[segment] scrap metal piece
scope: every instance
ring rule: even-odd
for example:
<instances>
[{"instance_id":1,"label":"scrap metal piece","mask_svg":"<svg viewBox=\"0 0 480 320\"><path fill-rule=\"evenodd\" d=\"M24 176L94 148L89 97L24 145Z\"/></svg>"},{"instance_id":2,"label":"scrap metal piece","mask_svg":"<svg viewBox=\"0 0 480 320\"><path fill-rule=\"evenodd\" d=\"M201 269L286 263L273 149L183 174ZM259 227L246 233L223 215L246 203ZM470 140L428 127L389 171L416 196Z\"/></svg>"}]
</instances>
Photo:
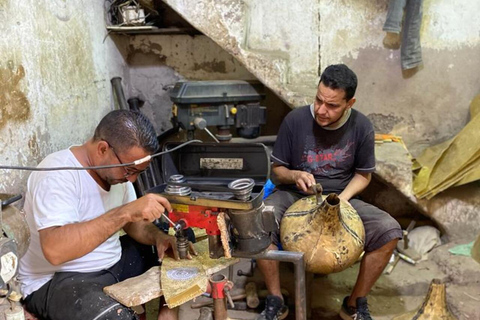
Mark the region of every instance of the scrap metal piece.
<instances>
[{"instance_id":1,"label":"scrap metal piece","mask_svg":"<svg viewBox=\"0 0 480 320\"><path fill-rule=\"evenodd\" d=\"M422 305L421 305L419 309L412 312L408 312L392 319L396 320L425 320L430 319L453 320L457 319L450 311L446 299L446 286L441 280L437 279L433 279L430 285L429 290Z\"/></svg>"}]
</instances>

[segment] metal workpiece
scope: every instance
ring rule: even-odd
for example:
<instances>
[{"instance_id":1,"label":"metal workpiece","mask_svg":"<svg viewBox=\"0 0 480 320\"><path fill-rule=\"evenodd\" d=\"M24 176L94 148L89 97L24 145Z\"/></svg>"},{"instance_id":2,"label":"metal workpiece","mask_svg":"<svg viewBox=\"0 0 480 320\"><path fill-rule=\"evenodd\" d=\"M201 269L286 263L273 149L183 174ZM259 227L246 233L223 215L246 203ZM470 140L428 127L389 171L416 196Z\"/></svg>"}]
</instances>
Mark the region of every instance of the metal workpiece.
<instances>
[{"instance_id":1,"label":"metal workpiece","mask_svg":"<svg viewBox=\"0 0 480 320\"><path fill-rule=\"evenodd\" d=\"M176 242L179 255L180 259L187 259L188 255L189 247L189 241L187 237L182 235L183 236L177 236L176 239L177 240Z\"/></svg>"},{"instance_id":2,"label":"metal workpiece","mask_svg":"<svg viewBox=\"0 0 480 320\"><path fill-rule=\"evenodd\" d=\"M306 293L305 270L305 266L304 253L300 252L296 252L271 250L256 254L246 254L234 251L232 255L233 257L242 258L273 260L284 262L290 262L294 264L295 292L295 320L306 320Z\"/></svg>"},{"instance_id":3,"label":"metal workpiece","mask_svg":"<svg viewBox=\"0 0 480 320\"><path fill-rule=\"evenodd\" d=\"M274 226L274 218L270 211L266 210L263 201L260 206L251 210L229 210L228 214L233 228L232 232L237 245L235 250L248 253L258 253L268 248L271 242L270 234L272 226Z\"/></svg>"},{"instance_id":4,"label":"metal workpiece","mask_svg":"<svg viewBox=\"0 0 480 320\"><path fill-rule=\"evenodd\" d=\"M314 192L314 193L316 197L316 201L317 205L320 205L323 201L322 195L323 191L323 188L319 182L311 187Z\"/></svg>"}]
</instances>

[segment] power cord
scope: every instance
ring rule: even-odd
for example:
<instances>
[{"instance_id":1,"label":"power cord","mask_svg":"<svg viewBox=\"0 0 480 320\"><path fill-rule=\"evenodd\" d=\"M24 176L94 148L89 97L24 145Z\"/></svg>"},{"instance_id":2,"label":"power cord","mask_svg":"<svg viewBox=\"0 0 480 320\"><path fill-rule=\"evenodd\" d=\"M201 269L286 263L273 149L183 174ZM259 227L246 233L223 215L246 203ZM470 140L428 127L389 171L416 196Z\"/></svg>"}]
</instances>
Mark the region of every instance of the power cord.
<instances>
[{"instance_id":1,"label":"power cord","mask_svg":"<svg viewBox=\"0 0 480 320\"><path fill-rule=\"evenodd\" d=\"M161 155L169 153L179 149L189 144L196 142L202 143L204 141L198 140L190 140L175 147L171 149L168 149L164 151L153 154L129 163L110 165L97 166L85 167L56 167L42 168L26 166L12 166L0 165L0 169L9 170L16 170L39 171L49 171L72 170L86 170L103 169L119 167L124 167L135 166L141 164Z\"/></svg>"}]
</instances>

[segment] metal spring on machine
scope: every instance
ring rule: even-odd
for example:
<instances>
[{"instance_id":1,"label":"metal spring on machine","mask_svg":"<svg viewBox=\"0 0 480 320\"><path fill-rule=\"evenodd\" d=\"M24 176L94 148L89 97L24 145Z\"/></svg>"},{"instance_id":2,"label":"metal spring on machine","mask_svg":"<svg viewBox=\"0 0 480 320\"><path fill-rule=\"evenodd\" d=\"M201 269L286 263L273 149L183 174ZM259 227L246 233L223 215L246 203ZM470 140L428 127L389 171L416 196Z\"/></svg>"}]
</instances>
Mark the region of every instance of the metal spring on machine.
<instances>
[{"instance_id":1,"label":"metal spring on machine","mask_svg":"<svg viewBox=\"0 0 480 320\"><path fill-rule=\"evenodd\" d=\"M244 178L242 179L238 179L233 181L228 184L228 188L231 189L232 192L237 199L243 201L247 201L250 199L251 195L254 185L254 180L250 178Z\"/></svg>"},{"instance_id":2,"label":"metal spring on machine","mask_svg":"<svg viewBox=\"0 0 480 320\"><path fill-rule=\"evenodd\" d=\"M166 186L165 191L167 194L183 196L190 195L192 191L191 187L183 186L179 186L167 184L167 188ZM183 183L186 181L183 175L178 174L170 176L169 181L169 182L178 183Z\"/></svg>"}]
</instances>

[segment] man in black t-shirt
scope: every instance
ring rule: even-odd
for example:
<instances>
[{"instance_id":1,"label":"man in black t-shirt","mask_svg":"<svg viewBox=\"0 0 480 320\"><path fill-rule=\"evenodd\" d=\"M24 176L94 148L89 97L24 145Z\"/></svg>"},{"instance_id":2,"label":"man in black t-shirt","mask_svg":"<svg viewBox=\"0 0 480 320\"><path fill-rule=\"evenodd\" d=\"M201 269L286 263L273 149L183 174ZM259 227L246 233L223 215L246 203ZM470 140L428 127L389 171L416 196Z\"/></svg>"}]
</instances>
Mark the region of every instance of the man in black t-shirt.
<instances>
[{"instance_id":1,"label":"man in black t-shirt","mask_svg":"<svg viewBox=\"0 0 480 320\"><path fill-rule=\"evenodd\" d=\"M374 131L371 122L359 111L352 109L357 83L357 76L346 66L342 64L327 67L321 76L315 101L312 105L299 108L289 113L280 127L272 154L272 179L277 188L265 201L265 205L274 205L276 218L279 225L284 213L293 203L304 196L313 194L312 186L317 183L321 184L325 193L337 193L340 198L350 203L360 215L365 228L365 254L362 260L357 281L350 296L344 298L340 313L341 319L371 319L367 305L366 296L386 266L398 241L402 236L402 231L397 221L385 212L356 198L356 196L368 186L375 168L374 143ZM264 276L269 295L266 301L266 308L257 319L275 320L284 318L288 309L284 306L280 285L278 261L268 260L258 260L258 266ZM270 249L275 250L278 246L278 235L274 235Z\"/></svg>"}]
</instances>

